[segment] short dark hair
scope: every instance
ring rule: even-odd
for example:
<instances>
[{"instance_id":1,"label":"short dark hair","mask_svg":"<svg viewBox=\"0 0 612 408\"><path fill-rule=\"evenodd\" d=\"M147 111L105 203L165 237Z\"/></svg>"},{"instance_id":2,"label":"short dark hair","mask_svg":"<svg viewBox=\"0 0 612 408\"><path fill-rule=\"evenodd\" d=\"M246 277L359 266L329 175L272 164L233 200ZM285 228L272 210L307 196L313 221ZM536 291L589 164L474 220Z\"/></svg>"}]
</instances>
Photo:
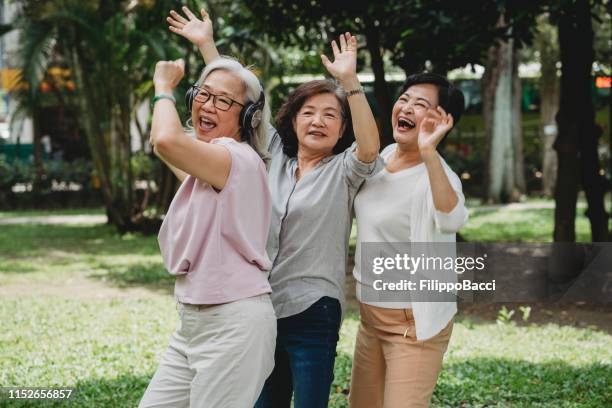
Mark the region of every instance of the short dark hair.
<instances>
[{"instance_id":1,"label":"short dark hair","mask_svg":"<svg viewBox=\"0 0 612 408\"><path fill-rule=\"evenodd\" d=\"M339 154L351 146L355 139L353 130L351 117L348 102L345 94L341 87L334 81L325 79L327 80L316 80L310 81L299 86L289 94L286 101L281 107L278 112L275 119L277 130L282 140L284 153L290 157L296 157L298 149L298 139L293 126L293 120L307 99L315 95L329 93L334 95L337 99L341 107L341 112L345 127L344 132L333 149L333 154Z\"/></svg>"},{"instance_id":2,"label":"short dark hair","mask_svg":"<svg viewBox=\"0 0 612 408\"><path fill-rule=\"evenodd\" d=\"M452 115L455 127L457 125L465 109L465 99L462 91L457 88L443 76L437 74L426 72L420 72L408 76L401 88L400 96L409 88L414 85L421 84L432 84L437 86L438 90L438 104L448 113Z\"/></svg>"}]
</instances>

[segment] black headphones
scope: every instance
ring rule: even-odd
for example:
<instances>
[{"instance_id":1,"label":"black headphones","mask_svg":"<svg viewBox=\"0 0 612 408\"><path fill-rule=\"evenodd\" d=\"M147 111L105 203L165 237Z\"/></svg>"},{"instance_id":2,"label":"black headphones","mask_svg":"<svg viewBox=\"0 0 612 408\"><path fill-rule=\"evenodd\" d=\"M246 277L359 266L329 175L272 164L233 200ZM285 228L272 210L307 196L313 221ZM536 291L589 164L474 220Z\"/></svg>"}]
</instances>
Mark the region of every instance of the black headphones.
<instances>
[{"instance_id":1,"label":"black headphones","mask_svg":"<svg viewBox=\"0 0 612 408\"><path fill-rule=\"evenodd\" d=\"M241 110L239 117L239 125L241 129L241 141L248 141L252 134L254 129L260 124L263 114L263 110L265 103L265 95L262 89L257 102L247 102ZM187 89L185 97L186 106L188 110L189 114L191 114L193 103L199 89L198 85L193 85Z\"/></svg>"}]
</instances>

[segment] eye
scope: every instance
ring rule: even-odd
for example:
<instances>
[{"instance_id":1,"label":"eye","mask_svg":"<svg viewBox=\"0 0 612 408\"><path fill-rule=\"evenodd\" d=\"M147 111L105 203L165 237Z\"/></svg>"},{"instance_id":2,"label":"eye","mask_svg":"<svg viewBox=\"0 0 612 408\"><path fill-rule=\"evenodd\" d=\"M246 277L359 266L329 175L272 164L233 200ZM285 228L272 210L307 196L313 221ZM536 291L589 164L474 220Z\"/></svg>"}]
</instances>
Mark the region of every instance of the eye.
<instances>
[{"instance_id":1,"label":"eye","mask_svg":"<svg viewBox=\"0 0 612 408\"><path fill-rule=\"evenodd\" d=\"M312 112L308 110L307 111L303 111L301 114L304 116L308 116L312 115Z\"/></svg>"},{"instance_id":2,"label":"eye","mask_svg":"<svg viewBox=\"0 0 612 408\"><path fill-rule=\"evenodd\" d=\"M399 101L403 103L407 103L408 102L408 98L405 96L403 96L399 98Z\"/></svg>"},{"instance_id":3,"label":"eye","mask_svg":"<svg viewBox=\"0 0 612 408\"><path fill-rule=\"evenodd\" d=\"M423 103L418 103L415 105L421 108L426 108L426 105Z\"/></svg>"},{"instance_id":4,"label":"eye","mask_svg":"<svg viewBox=\"0 0 612 408\"><path fill-rule=\"evenodd\" d=\"M331 113L327 113L324 115L326 118L335 119L338 117L335 114Z\"/></svg>"},{"instance_id":5,"label":"eye","mask_svg":"<svg viewBox=\"0 0 612 408\"><path fill-rule=\"evenodd\" d=\"M211 94L207 91L202 89L201 88L197 94L197 97L202 100L208 100L208 99L210 95Z\"/></svg>"},{"instance_id":6,"label":"eye","mask_svg":"<svg viewBox=\"0 0 612 408\"><path fill-rule=\"evenodd\" d=\"M228 107L232 104L232 100L226 97L221 96L216 98L219 104L223 107Z\"/></svg>"}]
</instances>

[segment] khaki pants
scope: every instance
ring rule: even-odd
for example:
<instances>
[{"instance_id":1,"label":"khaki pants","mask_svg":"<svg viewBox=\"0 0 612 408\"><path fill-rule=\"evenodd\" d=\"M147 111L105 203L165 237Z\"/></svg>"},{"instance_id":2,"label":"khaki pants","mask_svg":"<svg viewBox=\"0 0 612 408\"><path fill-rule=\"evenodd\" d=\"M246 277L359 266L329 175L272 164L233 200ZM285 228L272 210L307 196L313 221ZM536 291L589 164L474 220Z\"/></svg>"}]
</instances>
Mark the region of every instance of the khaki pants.
<instances>
[{"instance_id":1,"label":"khaki pants","mask_svg":"<svg viewBox=\"0 0 612 408\"><path fill-rule=\"evenodd\" d=\"M425 341L416 340L415 324L411 309L389 309L360 304L361 323L358 330L353 363L349 400L351 408L415 408L428 407L442 364L443 356L447 348L452 331L452 321L437 335Z\"/></svg>"},{"instance_id":2,"label":"khaki pants","mask_svg":"<svg viewBox=\"0 0 612 408\"><path fill-rule=\"evenodd\" d=\"M274 353L276 341L276 319L269 295L267 294L225 304L207 307L195 305L179 304L180 327L171 337L168 348L138 407L207 408L250 408L254 405L266 379L272 371L274 364Z\"/></svg>"}]
</instances>

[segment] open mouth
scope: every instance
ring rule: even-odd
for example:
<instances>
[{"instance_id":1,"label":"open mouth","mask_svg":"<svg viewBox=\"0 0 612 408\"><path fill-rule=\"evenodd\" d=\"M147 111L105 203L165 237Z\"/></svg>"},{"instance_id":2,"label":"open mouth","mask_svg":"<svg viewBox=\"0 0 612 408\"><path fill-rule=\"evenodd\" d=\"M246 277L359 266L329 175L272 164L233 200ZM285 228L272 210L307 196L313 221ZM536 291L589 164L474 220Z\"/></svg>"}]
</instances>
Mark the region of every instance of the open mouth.
<instances>
[{"instance_id":1,"label":"open mouth","mask_svg":"<svg viewBox=\"0 0 612 408\"><path fill-rule=\"evenodd\" d=\"M215 128L217 126L215 122L206 117L202 116L199 119L199 126L201 129L208 130Z\"/></svg>"},{"instance_id":2,"label":"open mouth","mask_svg":"<svg viewBox=\"0 0 612 408\"><path fill-rule=\"evenodd\" d=\"M406 118L399 118L398 123L398 129L401 130L408 130L412 129L416 127L416 124L412 121Z\"/></svg>"},{"instance_id":3,"label":"open mouth","mask_svg":"<svg viewBox=\"0 0 612 408\"><path fill-rule=\"evenodd\" d=\"M326 136L325 133L318 131L311 131L307 133L313 136L320 137L324 137Z\"/></svg>"}]
</instances>

